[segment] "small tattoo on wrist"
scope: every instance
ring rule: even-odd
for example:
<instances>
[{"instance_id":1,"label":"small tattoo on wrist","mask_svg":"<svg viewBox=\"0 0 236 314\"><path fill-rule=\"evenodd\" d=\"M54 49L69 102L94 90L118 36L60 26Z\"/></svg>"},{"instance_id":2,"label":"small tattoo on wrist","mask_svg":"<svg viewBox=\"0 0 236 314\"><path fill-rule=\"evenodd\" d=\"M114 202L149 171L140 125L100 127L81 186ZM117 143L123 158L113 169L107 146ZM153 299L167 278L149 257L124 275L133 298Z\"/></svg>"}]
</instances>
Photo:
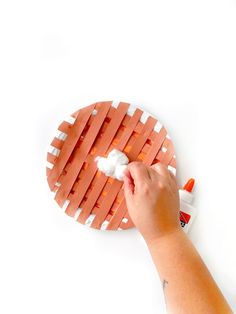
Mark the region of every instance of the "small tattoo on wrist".
<instances>
[{"instance_id":1,"label":"small tattoo on wrist","mask_svg":"<svg viewBox=\"0 0 236 314\"><path fill-rule=\"evenodd\" d=\"M168 281L164 279L162 283L162 287L164 291L165 289L165 288L168 283Z\"/></svg>"}]
</instances>

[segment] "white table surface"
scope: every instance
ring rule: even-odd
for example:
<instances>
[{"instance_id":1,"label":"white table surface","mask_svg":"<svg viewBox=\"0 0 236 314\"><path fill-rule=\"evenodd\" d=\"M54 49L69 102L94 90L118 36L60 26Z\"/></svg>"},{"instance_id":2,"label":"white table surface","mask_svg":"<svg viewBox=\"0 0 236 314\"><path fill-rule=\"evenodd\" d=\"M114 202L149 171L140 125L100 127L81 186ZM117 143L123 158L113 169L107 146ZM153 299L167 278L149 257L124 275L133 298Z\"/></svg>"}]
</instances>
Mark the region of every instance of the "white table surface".
<instances>
[{"instance_id":1,"label":"white table surface","mask_svg":"<svg viewBox=\"0 0 236 314\"><path fill-rule=\"evenodd\" d=\"M52 198L46 182L44 164L46 157L45 152L53 132L64 117L81 107L100 100L122 100L139 105L159 117L168 130L174 142L178 161L178 180L181 185L190 177L196 177L195 196L198 215L189 235L196 246L232 307L236 311L236 204L235 138L236 130L235 117L236 95L236 0L162 1L51 1L12 1L0 3L0 78L1 150L0 267L1 313L71 313L114 313L131 313L144 314L165 313L165 309L161 286L145 244L136 230L121 232L101 232L86 228L65 215L58 207Z\"/></svg>"}]
</instances>

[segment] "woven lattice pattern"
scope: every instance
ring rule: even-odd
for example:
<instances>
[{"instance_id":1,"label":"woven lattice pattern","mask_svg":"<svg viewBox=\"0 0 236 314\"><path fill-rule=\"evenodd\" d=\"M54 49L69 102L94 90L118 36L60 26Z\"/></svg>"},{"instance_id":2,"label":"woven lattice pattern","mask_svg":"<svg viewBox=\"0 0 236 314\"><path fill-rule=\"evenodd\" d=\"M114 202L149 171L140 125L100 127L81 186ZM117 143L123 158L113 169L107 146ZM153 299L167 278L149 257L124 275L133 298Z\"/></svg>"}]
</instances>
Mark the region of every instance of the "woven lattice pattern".
<instances>
[{"instance_id":1,"label":"woven lattice pattern","mask_svg":"<svg viewBox=\"0 0 236 314\"><path fill-rule=\"evenodd\" d=\"M155 118L123 101L118 104L110 102L99 102L76 111L67 121L61 123L53 140L47 155L47 178L50 189L55 193L55 200L67 213L81 223L87 224L96 229L116 230L132 228L133 224L128 214L122 188L123 183L115 179L107 177L98 170L94 160L98 155L106 157L109 152L115 148L126 153L130 161L142 161L145 165L150 165L160 161L174 171L176 167L176 163L173 145L164 127Z\"/></svg>"}]
</instances>

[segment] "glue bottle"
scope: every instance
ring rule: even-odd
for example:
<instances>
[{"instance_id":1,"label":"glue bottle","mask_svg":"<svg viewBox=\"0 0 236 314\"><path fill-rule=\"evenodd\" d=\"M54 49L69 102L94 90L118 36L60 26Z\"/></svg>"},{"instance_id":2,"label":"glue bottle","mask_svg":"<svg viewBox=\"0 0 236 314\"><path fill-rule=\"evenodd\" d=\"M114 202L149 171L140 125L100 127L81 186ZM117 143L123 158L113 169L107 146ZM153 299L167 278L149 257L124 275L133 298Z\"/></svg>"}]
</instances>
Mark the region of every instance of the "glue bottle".
<instances>
[{"instance_id":1,"label":"glue bottle","mask_svg":"<svg viewBox=\"0 0 236 314\"><path fill-rule=\"evenodd\" d=\"M186 233L188 232L189 228L193 221L195 217L196 213L196 209L192 205L194 198L193 194L191 193L193 189L195 181L195 180L191 178L187 182L182 189L179 190L180 202L180 222L181 226Z\"/></svg>"}]
</instances>

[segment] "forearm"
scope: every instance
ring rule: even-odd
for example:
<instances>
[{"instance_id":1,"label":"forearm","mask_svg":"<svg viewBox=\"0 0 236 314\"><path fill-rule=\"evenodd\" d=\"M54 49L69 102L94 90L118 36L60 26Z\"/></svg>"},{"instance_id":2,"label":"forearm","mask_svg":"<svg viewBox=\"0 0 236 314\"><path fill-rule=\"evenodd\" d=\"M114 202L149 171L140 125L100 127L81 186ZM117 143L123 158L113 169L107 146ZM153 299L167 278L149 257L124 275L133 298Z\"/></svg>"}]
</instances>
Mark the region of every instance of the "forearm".
<instances>
[{"instance_id":1,"label":"forearm","mask_svg":"<svg viewBox=\"0 0 236 314\"><path fill-rule=\"evenodd\" d=\"M153 242L147 243L162 282L167 306L168 313L186 313L197 314L201 313L216 314L232 313L227 303L197 251L182 230L178 231L169 235L156 240L151 240Z\"/></svg>"}]
</instances>

